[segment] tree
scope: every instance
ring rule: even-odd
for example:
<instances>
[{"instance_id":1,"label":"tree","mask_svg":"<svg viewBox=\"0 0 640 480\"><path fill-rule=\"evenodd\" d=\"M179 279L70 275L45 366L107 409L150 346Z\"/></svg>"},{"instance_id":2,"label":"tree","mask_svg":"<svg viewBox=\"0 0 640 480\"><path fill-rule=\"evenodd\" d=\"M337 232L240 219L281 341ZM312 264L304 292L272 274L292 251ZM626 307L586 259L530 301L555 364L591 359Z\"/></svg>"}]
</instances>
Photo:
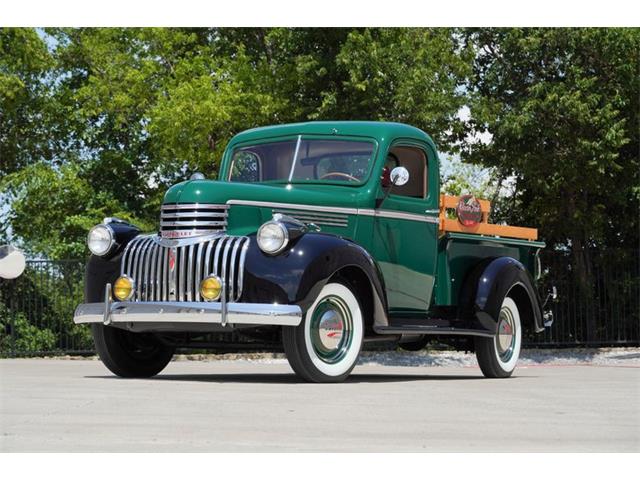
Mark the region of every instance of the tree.
<instances>
[{"instance_id":1,"label":"tree","mask_svg":"<svg viewBox=\"0 0 640 480\"><path fill-rule=\"evenodd\" d=\"M467 31L466 36L476 51L474 74L470 83L472 99L469 132L472 136L487 131L493 136L489 143L471 142L464 148L463 159L497 168L502 178L510 178L515 184L515 192L500 214L511 222L538 225L544 238L551 245L570 249L581 286L587 292L592 278L592 252L596 249L627 247L638 249L638 202L640 198L638 119L640 92L638 69L640 32L636 29L484 29Z\"/></svg>"},{"instance_id":2,"label":"tree","mask_svg":"<svg viewBox=\"0 0 640 480\"><path fill-rule=\"evenodd\" d=\"M39 127L51 148L46 155L38 153L37 142L22 151L23 162L14 164L13 173L0 180L0 187L10 195L11 211L0 213L31 252L53 258L83 255L86 230L107 215L120 215L151 231L155 228L164 190L197 169L214 179L225 144L237 132L260 125L323 119L361 119L403 121L416 125L433 134L443 150L453 149L448 136L459 128L456 114L465 99L460 89L470 68L470 49L464 49L459 36L449 29L214 29L50 28L43 33L30 30L10 31L14 37L28 37L34 46L23 55L39 68L32 79L33 101L46 102L50 113ZM12 75L21 75L14 48L5 49L5 70ZM20 97L16 111L27 109L30 97Z\"/></svg>"},{"instance_id":3,"label":"tree","mask_svg":"<svg viewBox=\"0 0 640 480\"><path fill-rule=\"evenodd\" d=\"M0 32L0 177L24 167L35 160L52 158L53 152L53 144L55 140L49 137L46 130L47 116L51 113L49 84L45 81L54 61L44 43L33 29L2 28Z\"/></svg>"}]
</instances>

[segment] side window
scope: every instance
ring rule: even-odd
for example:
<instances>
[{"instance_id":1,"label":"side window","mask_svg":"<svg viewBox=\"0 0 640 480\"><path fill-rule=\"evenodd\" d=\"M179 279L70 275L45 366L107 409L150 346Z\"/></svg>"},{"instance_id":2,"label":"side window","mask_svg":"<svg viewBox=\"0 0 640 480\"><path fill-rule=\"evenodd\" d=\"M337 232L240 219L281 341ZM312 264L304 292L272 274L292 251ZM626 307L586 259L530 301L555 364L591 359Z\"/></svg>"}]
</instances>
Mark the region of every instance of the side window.
<instances>
[{"instance_id":1,"label":"side window","mask_svg":"<svg viewBox=\"0 0 640 480\"><path fill-rule=\"evenodd\" d=\"M427 158L425 153L421 148L410 146L395 146L390 149L385 164L386 169L390 172L395 166L403 166L409 171L409 179L408 183L402 186L397 186L393 188L392 195L419 198L426 198L428 182L427 179Z\"/></svg>"},{"instance_id":2,"label":"side window","mask_svg":"<svg viewBox=\"0 0 640 480\"><path fill-rule=\"evenodd\" d=\"M261 164L260 159L254 152L241 150L234 155L230 172L230 178L238 182L259 182L261 179Z\"/></svg>"}]
</instances>

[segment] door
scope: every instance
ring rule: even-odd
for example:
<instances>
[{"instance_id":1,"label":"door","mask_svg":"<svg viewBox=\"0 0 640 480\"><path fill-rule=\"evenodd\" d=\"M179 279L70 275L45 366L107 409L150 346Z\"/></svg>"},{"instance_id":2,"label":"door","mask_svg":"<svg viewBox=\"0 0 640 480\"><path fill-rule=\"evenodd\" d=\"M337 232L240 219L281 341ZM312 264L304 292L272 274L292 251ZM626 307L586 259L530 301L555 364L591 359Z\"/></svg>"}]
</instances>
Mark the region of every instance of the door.
<instances>
[{"instance_id":1,"label":"door","mask_svg":"<svg viewBox=\"0 0 640 480\"><path fill-rule=\"evenodd\" d=\"M405 167L409 173L409 180L404 186L392 186L390 191L386 192L381 187L381 195L384 199L375 210L373 229L376 257L384 274L390 313L394 317L423 318L429 309L435 281L437 250L438 220L438 175L437 160L424 145L413 142L397 142L391 145L386 158L385 170L387 174L396 166Z\"/></svg>"}]
</instances>

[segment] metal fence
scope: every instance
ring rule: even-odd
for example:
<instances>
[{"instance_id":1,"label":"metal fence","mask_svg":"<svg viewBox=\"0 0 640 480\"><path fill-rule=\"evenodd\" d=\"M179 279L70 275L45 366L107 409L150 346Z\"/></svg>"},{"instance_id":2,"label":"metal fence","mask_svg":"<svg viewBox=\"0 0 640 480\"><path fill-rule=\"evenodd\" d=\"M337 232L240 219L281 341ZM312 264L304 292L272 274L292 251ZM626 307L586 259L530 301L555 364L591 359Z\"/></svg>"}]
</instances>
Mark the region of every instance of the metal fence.
<instances>
[{"instance_id":1,"label":"metal fence","mask_svg":"<svg viewBox=\"0 0 640 480\"><path fill-rule=\"evenodd\" d=\"M638 345L640 341L640 256L638 252L618 251L594 257L592 276L586 287L577 281L570 257L557 252L545 252L543 262L546 273L542 280L545 285L555 285L558 290L558 302L552 305L555 316L554 326L543 334L526 336L524 345L534 347L607 346ZM79 260L53 261L31 260L21 278L11 281L0 281L0 356L16 356L62 354L85 354L93 352L93 344L88 326L73 324L72 317L76 305L82 301L83 289L84 262Z\"/></svg>"},{"instance_id":2,"label":"metal fence","mask_svg":"<svg viewBox=\"0 0 640 480\"><path fill-rule=\"evenodd\" d=\"M550 306L555 318L553 326L542 335L528 336L526 340L527 346L634 346L640 344L640 251L616 250L592 254L592 264L591 275L585 280L580 280L572 261L570 255L559 252L544 252L542 256L543 269L545 273L542 280L542 289L547 289L554 284L558 291L558 300Z\"/></svg>"}]
</instances>

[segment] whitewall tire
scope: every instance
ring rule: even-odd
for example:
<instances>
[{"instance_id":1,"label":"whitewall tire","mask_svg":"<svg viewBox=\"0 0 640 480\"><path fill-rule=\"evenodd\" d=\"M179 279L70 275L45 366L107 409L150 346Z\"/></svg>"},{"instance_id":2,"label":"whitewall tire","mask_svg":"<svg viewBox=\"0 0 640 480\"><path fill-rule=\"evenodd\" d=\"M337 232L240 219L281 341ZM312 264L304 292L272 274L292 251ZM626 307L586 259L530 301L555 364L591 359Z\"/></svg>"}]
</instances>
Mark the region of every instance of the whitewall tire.
<instances>
[{"instance_id":1,"label":"whitewall tire","mask_svg":"<svg viewBox=\"0 0 640 480\"><path fill-rule=\"evenodd\" d=\"M295 327L283 327L283 344L288 361L297 375L310 382L337 382L345 380L357 363L364 336L363 317L360 304L351 287L344 283L334 282L325 285L315 301L308 310L299 326Z\"/></svg>"},{"instance_id":2,"label":"whitewall tire","mask_svg":"<svg viewBox=\"0 0 640 480\"><path fill-rule=\"evenodd\" d=\"M507 296L503 301L499 315L496 334L490 338L475 338L476 354L479 366L486 377L497 378L503 378L511 376L516 367L520 353L522 341L522 331L520 313L517 304L512 298Z\"/></svg>"}]
</instances>

